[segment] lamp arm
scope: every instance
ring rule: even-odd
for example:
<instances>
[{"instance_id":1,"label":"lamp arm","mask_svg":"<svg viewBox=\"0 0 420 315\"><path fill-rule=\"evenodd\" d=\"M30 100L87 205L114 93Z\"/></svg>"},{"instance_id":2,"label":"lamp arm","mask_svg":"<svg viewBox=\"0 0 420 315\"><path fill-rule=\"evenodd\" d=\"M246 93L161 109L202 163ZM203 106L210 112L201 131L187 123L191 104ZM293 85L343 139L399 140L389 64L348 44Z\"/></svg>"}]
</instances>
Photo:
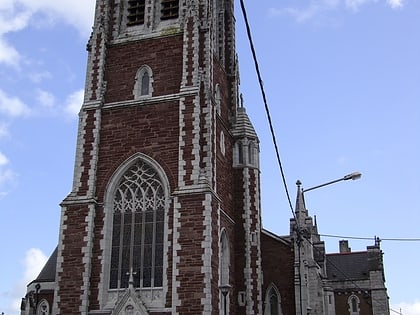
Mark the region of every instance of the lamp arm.
<instances>
[{"instance_id":1,"label":"lamp arm","mask_svg":"<svg viewBox=\"0 0 420 315\"><path fill-rule=\"evenodd\" d=\"M343 178L337 179L323 184L312 187L311 187L307 189L302 190L303 193L316 189L332 184L337 182L345 180L344 176Z\"/></svg>"}]
</instances>

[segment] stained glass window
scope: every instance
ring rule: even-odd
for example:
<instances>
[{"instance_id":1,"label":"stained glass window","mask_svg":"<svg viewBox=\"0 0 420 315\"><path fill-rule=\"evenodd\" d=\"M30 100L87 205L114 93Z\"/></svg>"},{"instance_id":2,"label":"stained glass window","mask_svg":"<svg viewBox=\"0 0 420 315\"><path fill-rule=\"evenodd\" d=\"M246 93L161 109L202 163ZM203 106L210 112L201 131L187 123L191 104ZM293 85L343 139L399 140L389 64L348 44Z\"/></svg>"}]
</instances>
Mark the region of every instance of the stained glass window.
<instances>
[{"instance_id":1,"label":"stained glass window","mask_svg":"<svg viewBox=\"0 0 420 315\"><path fill-rule=\"evenodd\" d=\"M113 226L110 275L110 288L127 288L131 269L133 271L134 287L139 288L161 287L163 279L163 253L164 231L164 215L165 199L163 185L157 172L145 162L139 160L134 164L123 175L115 191L113 202Z\"/></svg>"}]
</instances>

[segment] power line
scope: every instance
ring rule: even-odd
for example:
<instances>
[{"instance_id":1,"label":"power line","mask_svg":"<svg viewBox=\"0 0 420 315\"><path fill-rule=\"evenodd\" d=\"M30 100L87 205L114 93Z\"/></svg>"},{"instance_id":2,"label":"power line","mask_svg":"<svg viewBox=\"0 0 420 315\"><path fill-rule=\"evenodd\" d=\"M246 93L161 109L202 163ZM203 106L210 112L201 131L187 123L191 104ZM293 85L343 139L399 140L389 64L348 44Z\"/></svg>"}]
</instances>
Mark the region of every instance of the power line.
<instances>
[{"instance_id":1,"label":"power line","mask_svg":"<svg viewBox=\"0 0 420 315\"><path fill-rule=\"evenodd\" d=\"M256 53L251 34L251 32L244 3L244 1L240 0L241 9L243 15L249 42L252 54L257 75L262 95L266 113L269 124L270 130L272 136L272 140L275 148L276 155L282 178L283 184L288 201L290 209L293 215L296 220L297 226L298 231L300 231L299 223L297 219L292 205L291 200L286 181L285 175L280 157L276 139L269 109L268 104L266 98L265 92L257 58ZM361 289L357 284L346 275L337 267L337 266L333 266L341 273L358 288ZM341 236L325 235L320 235L327 237L339 237ZM394 310L388 307L391 311L399 314L401 313ZM318 250L310 241L305 239L310 243L312 247ZM395 239L381 239L384 240L397 240ZM300 250L300 243L297 248ZM299 254L299 263L300 261L300 252ZM373 239L371 238L362 238L365 239ZM300 276L300 283L301 281L301 274ZM369 294L373 300L374 298ZM382 304L380 300L378 302ZM299 270L300 272L300 265Z\"/></svg>"},{"instance_id":2,"label":"power line","mask_svg":"<svg viewBox=\"0 0 420 315\"><path fill-rule=\"evenodd\" d=\"M261 75L255 49L252 38L251 33L250 26L248 20L244 2L243 0L240 0L241 8L246 28L248 39L250 46L259 83L262 96L269 125L273 143L274 144L277 160L279 166L286 195L288 200L289 206L294 218L296 219L292 204L287 185L285 175L280 157L276 139L273 126L272 124L271 117L268 105Z\"/></svg>"},{"instance_id":3,"label":"power line","mask_svg":"<svg viewBox=\"0 0 420 315\"><path fill-rule=\"evenodd\" d=\"M365 240L373 240L377 239L380 241L389 241L408 242L420 242L420 238L388 238L368 237L348 236L337 235L327 234L318 234L323 237L338 238L346 239Z\"/></svg>"}]
</instances>

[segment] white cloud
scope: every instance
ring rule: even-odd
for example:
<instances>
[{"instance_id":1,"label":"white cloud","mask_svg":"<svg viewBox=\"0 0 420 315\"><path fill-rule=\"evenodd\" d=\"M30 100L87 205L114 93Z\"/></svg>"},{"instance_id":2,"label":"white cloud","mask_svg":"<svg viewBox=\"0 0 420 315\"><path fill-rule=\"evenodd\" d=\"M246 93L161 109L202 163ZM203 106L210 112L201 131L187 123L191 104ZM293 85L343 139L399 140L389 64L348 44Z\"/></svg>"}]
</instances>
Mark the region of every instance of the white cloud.
<instances>
[{"instance_id":1,"label":"white cloud","mask_svg":"<svg viewBox=\"0 0 420 315\"><path fill-rule=\"evenodd\" d=\"M393 9L400 8L403 6L404 0L387 0L387 2Z\"/></svg>"},{"instance_id":2,"label":"white cloud","mask_svg":"<svg viewBox=\"0 0 420 315\"><path fill-rule=\"evenodd\" d=\"M407 315L420 315L420 302L418 299L417 301L411 302L402 302L398 304L394 305L391 306L392 309L399 312L401 309L402 314Z\"/></svg>"},{"instance_id":3,"label":"white cloud","mask_svg":"<svg viewBox=\"0 0 420 315\"><path fill-rule=\"evenodd\" d=\"M366 4L374 2L378 2L378 0L346 0L345 3L346 7L354 11L358 11L360 7Z\"/></svg>"},{"instance_id":4,"label":"white cloud","mask_svg":"<svg viewBox=\"0 0 420 315\"><path fill-rule=\"evenodd\" d=\"M14 9L14 5L12 1L4 1L0 6L0 62L11 66L18 67L21 57L18 51L14 47L10 45L4 37L5 34L12 32L16 32L21 30L25 28L28 24L31 13L25 10L21 12L17 13Z\"/></svg>"},{"instance_id":5,"label":"white cloud","mask_svg":"<svg viewBox=\"0 0 420 315\"><path fill-rule=\"evenodd\" d=\"M8 163L8 159L7 158L4 154L0 152L0 167L6 165Z\"/></svg>"},{"instance_id":6,"label":"white cloud","mask_svg":"<svg viewBox=\"0 0 420 315\"><path fill-rule=\"evenodd\" d=\"M55 98L53 94L49 92L39 89L36 91L37 97L37 101L38 99L39 104L46 108L53 108L55 104Z\"/></svg>"},{"instance_id":7,"label":"white cloud","mask_svg":"<svg viewBox=\"0 0 420 315\"><path fill-rule=\"evenodd\" d=\"M20 314L20 307L21 299L24 295L26 291L26 287L29 282L33 280L37 277L47 261L48 257L39 249L35 248L31 248L25 253L25 257L22 262L23 266L23 273L22 277L7 294L10 298L10 304L7 308L5 314Z\"/></svg>"},{"instance_id":8,"label":"white cloud","mask_svg":"<svg viewBox=\"0 0 420 315\"><path fill-rule=\"evenodd\" d=\"M10 66L17 67L18 67L20 58L20 55L15 48L11 46L1 37L0 38L0 64L3 63Z\"/></svg>"},{"instance_id":9,"label":"white cloud","mask_svg":"<svg viewBox=\"0 0 420 315\"><path fill-rule=\"evenodd\" d=\"M35 279L38 275L44 266L47 261L48 257L39 249L37 248L32 248L27 251L23 262L24 264L24 273L23 282L27 284L29 282Z\"/></svg>"},{"instance_id":10,"label":"white cloud","mask_svg":"<svg viewBox=\"0 0 420 315\"><path fill-rule=\"evenodd\" d=\"M83 103L84 95L84 90L82 89L73 93L68 96L64 110L66 113L72 116L77 116Z\"/></svg>"},{"instance_id":11,"label":"white cloud","mask_svg":"<svg viewBox=\"0 0 420 315\"><path fill-rule=\"evenodd\" d=\"M32 12L48 16L53 21L63 21L75 28L84 36L88 36L90 32L93 21L93 17L95 1L77 0L59 0L61 1L53 0L17 0L17 2L21 4L26 8Z\"/></svg>"},{"instance_id":12,"label":"white cloud","mask_svg":"<svg viewBox=\"0 0 420 315\"><path fill-rule=\"evenodd\" d=\"M23 102L18 98L12 96L8 96L4 91L0 90L0 113L2 113L8 116L13 117L25 116L29 114L30 112L30 108Z\"/></svg>"},{"instance_id":13,"label":"white cloud","mask_svg":"<svg viewBox=\"0 0 420 315\"><path fill-rule=\"evenodd\" d=\"M1 151L0 154L0 199L7 195L9 193L6 189L7 186L15 180L16 176L14 172L8 167L9 160L8 159Z\"/></svg>"},{"instance_id":14,"label":"white cloud","mask_svg":"<svg viewBox=\"0 0 420 315\"><path fill-rule=\"evenodd\" d=\"M335 10L339 7L341 0L311 0L308 5L301 7L290 7L279 9L271 8L269 12L272 15L288 15L294 18L297 22L302 23L312 19L318 16L327 12Z\"/></svg>"},{"instance_id":15,"label":"white cloud","mask_svg":"<svg viewBox=\"0 0 420 315\"><path fill-rule=\"evenodd\" d=\"M36 72L28 74L29 79L33 82L35 83L39 83L44 80L46 79L50 79L53 77L51 73L48 71L42 71L40 72Z\"/></svg>"},{"instance_id":16,"label":"white cloud","mask_svg":"<svg viewBox=\"0 0 420 315\"><path fill-rule=\"evenodd\" d=\"M363 6L370 3L379 3L380 0L311 0L306 6L300 7L274 8L270 8L269 13L271 16L288 15L294 18L297 22L302 23L318 17L326 12L335 11L344 5L345 8L354 12L356 12ZM403 5L404 0L386 0L386 2L392 9L401 8Z\"/></svg>"},{"instance_id":17,"label":"white cloud","mask_svg":"<svg viewBox=\"0 0 420 315\"><path fill-rule=\"evenodd\" d=\"M93 22L94 9L95 1L77 0L0 0L0 63L15 67L18 67L22 58L20 54L13 45L8 42L5 37L8 33L21 31L29 26L31 22L40 27L48 25L50 26L56 23L63 22L78 30L83 37L88 37L90 33Z\"/></svg>"}]
</instances>

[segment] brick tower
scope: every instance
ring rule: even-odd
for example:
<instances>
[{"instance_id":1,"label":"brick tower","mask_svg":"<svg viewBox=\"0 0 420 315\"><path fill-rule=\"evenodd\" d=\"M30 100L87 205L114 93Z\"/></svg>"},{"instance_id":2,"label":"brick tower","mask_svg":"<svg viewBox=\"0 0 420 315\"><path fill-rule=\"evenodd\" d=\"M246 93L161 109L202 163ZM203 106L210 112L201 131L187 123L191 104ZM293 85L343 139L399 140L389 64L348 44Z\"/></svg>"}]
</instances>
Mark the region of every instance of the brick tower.
<instances>
[{"instance_id":1,"label":"brick tower","mask_svg":"<svg viewBox=\"0 0 420 315\"><path fill-rule=\"evenodd\" d=\"M262 314L260 234L259 157L258 139L238 96L238 82L234 32L233 0L97 0L93 30L87 46L88 60L84 102L80 111L74 175L72 191L63 201L58 247L48 268L56 270L48 299L48 285L42 284L40 292L51 305L50 313L66 315L77 314L223 314L226 306L226 314ZM223 287L229 290L225 296L222 292Z\"/></svg>"}]
</instances>

